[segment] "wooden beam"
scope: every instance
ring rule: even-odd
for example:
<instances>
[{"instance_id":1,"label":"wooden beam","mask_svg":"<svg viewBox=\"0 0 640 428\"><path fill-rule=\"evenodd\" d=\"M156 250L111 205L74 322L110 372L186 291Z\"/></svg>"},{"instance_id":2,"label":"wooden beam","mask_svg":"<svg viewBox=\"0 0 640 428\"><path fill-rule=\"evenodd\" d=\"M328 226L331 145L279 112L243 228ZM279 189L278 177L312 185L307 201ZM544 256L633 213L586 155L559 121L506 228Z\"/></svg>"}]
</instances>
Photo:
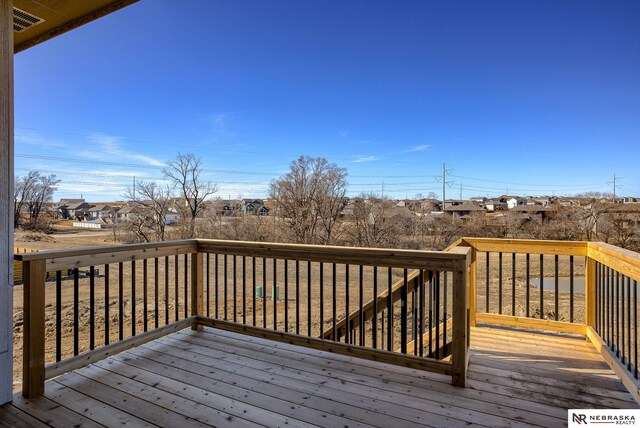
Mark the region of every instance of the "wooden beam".
<instances>
[{"instance_id":1,"label":"wooden beam","mask_svg":"<svg viewBox=\"0 0 640 428\"><path fill-rule=\"evenodd\" d=\"M596 317L596 299L595 295L596 289L596 261L590 257L586 257L585 276L585 307L586 315L585 317L587 326L595 327Z\"/></svg>"},{"instance_id":2,"label":"wooden beam","mask_svg":"<svg viewBox=\"0 0 640 428\"><path fill-rule=\"evenodd\" d=\"M14 71L13 58L14 54L13 37L13 13L11 0L0 0L0 404L11 401L13 385L13 260L12 249L13 245L14 157Z\"/></svg>"},{"instance_id":3,"label":"wooden beam","mask_svg":"<svg viewBox=\"0 0 640 428\"><path fill-rule=\"evenodd\" d=\"M614 269L621 274L627 276L636 281L640 281L640 254L632 251L623 249L606 243L597 242L588 244L588 256L596 261L601 263Z\"/></svg>"},{"instance_id":4,"label":"wooden beam","mask_svg":"<svg viewBox=\"0 0 640 428\"><path fill-rule=\"evenodd\" d=\"M142 345L146 343L194 325L197 321L196 317L189 317L184 319L122 340L91 351L86 352L60 362L53 364L47 366L44 373L45 379L50 379L71 371L78 369L111 356Z\"/></svg>"},{"instance_id":5,"label":"wooden beam","mask_svg":"<svg viewBox=\"0 0 640 428\"><path fill-rule=\"evenodd\" d=\"M582 241L535 240L515 239L470 238L463 238L463 240L478 251L487 252L525 253L534 254L565 255L586 256L587 250L587 243Z\"/></svg>"},{"instance_id":6,"label":"wooden beam","mask_svg":"<svg viewBox=\"0 0 640 428\"><path fill-rule=\"evenodd\" d=\"M24 320L23 343L23 397L32 398L44 394L45 368L45 280L46 273L45 268L46 264L44 260L37 260L24 263L24 289L23 294L24 298L23 305Z\"/></svg>"},{"instance_id":7,"label":"wooden beam","mask_svg":"<svg viewBox=\"0 0 640 428\"><path fill-rule=\"evenodd\" d=\"M603 358L620 379L636 401L636 402L640 403L640 383L626 368L607 346L595 330L590 325L586 329L586 335L600 353Z\"/></svg>"},{"instance_id":8,"label":"wooden beam","mask_svg":"<svg viewBox=\"0 0 640 428\"><path fill-rule=\"evenodd\" d=\"M204 316L204 296L203 283L204 285L203 276L203 253L193 253L191 256L191 315L195 317L200 316ZM193 330L201 330L202 326L194 322L191 326Z\"/></svg>"},{"instance_id":9,"label":"wooden beam","mask_svg":"<svg viewBox=\"0 0 640 428\"><path fill-rule=\"evenodd\" d=\"M476 318L478 323L498 325L528 329L533 329L544 330L562 333L586 335L586 325L552 320L530 318L505 315L478 313Z\"/></svg>"},{"instance_id":10,"label":"wooden beam","mask_svg":"<svg viewBox=\"0 0 640 428\"><path fill-rule=\"evenodd\" d=\"M461 263L458 269L453 272L453 287L452 310L453 325L452 336L452 385L463 387L466 386L469 346L468 308L468 267L470 263L470 249L466 248L469 255L469 260Z\"/></svg>"},{"instance_id":11,"label":"wooden beam","mask_svg":"<svg viewBox=\"0 0 640 428\"><path fill-rule=\"evenodd\" d=\"M379 362L449 375L451 374L451 363L427 358L410 355L398 354L393 352L369 348L300 335L256 327L203 317L198 317L198 324L206 326L262 338L333 353L371 360Z\"/></svg>"}]
</instances>

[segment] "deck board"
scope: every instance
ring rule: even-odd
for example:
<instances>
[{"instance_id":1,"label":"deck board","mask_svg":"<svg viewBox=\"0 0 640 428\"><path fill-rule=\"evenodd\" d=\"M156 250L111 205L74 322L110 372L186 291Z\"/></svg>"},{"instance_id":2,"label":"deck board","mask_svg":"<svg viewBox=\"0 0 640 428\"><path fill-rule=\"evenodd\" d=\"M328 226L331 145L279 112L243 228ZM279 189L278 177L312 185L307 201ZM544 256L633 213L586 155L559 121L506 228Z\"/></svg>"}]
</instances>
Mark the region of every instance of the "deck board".
<instances>
[{"instance_id":1,"label":"deck board","mask_svg":"<svg viewBox=\"0 0 640 428\"><path fill-rule=\"evenodd\" d=\"M567 408L604 407L635 408L639 407L592 345L580 337L483 326L472 329L468 388L453 387L449 376L349 357L209 328L199 331L185 329L46 382L44 396L30 401L16 395L12 403L0 407L0 426L80 426L128 426L132 427L165 426L195 427L206 426L339 426L362 427L411 426L478 426L505 427L566 425Z\"/></svg>"}]
</instances>

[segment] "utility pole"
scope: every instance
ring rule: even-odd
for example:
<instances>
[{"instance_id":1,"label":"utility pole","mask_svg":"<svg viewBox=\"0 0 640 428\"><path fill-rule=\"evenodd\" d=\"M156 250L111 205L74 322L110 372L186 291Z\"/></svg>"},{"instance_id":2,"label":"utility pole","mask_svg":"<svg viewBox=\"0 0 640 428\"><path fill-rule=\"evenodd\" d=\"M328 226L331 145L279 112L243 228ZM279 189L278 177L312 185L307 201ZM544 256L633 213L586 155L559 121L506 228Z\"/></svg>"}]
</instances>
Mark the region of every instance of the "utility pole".
<instances>
[{"instance_id":1,"label":"utility pole","mask_svg":"<svg viewBox=\"0 0 640 428\"><path fill-rule=\"evenodd\" d=\"M620 178L616 176L616 174L613 175L613 180L612 182L608 182L608 184L612 184L613 188L613 203L616 203L617 199L617 188L619 188L623 187L622 185L618 184L617 183L618 180L620 180Z\"/></svg>"},{"instance_id":2,"label":"utility pole","mask_svg":"<svg viewBox=\"0 0 640 428\"><path fill-rule=\"evenodd\" d=\"M451 181L447 181L446 176L452 172L452 170L448 170L446 169L446 165L447 164L443 163L442 168L442 173L441 177L436 177L436 180L442 183L442 211L446 210L445 209L446 193L446 186L451 186L455 183Z\"/></svg>"}]
</instances>

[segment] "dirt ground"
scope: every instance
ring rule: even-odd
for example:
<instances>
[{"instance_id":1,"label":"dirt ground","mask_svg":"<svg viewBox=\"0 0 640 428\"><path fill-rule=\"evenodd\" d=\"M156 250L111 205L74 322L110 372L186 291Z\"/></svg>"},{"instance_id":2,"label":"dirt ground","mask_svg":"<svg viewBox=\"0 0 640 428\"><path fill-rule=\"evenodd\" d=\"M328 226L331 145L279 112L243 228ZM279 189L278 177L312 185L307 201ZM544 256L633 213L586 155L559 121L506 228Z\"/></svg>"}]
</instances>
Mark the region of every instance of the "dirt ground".
<instances>
[{"instance_id":1,"label":"dirt ground","mask_svg":"<svg viewBox=\"0 0 640 428\"><path fill-rule=\"evenodd\" d=\"M333 302L336 301L335 318L339 320L357 308L360 301L367 302L374 297L374 268L364 267L361 274L358 266L350 266L348 276L346 265L335 265L335 293L333 267L330 263L323 266L321 287L319 263L300 262L296 277L296 262L278 260L274 269L273 259L256 259L244 257L234 257L227 256L225 270L224 256L217 256L209 255L205 260L205 294L208 304L205 314L252 324L255 316L257 326L273 328L275 316L278 329L318 336L331 328L334 315ZM156 313L159 326L188 316L190 300L189 260L182 255L177 257L150 259L147 263L146 282L143 261L136 262L134 271L131 262L106 266L94 266L98 273L94 278L94 336L95 348L105 344L105 332L108 326L109 343L131 336L135 327L136 334L144 331L146 289L146 309L147 329L156 327ZM17 232L15 239L15 247L43 250L113 245L112 234L99 231L75 231L66 229L63 233L41 236ZM72 357L74 344L74 280L66 276L61 283L61 311L60 315L62 359ZM90 350L90 278L81 276L78 282L78 353ZM22 370L23 285L16 285L14 295L14 390L20 390ZM56 284L55 280L47 282L45 308L46 364L56 361ZM516 315L525 316L526 286L524 256L516 260ZM491 255L489 297L491 313L499 313L498 258ZM510 257L503 262L502 313L511 314L512 289ZM451 316L451 274L446 279L441 275L439 320ZM486 299L485 261L478 256L478 309L484 312ZM380 315L377 323L378 347L386 349L385 337L388 331L388 313ZM408 301L408 342L417 334L412 311L420 306L411 294ZM394 350L400 347L401 305L395 304L393 313ZM569 293L560 293L558 297L558 319L569 321ZM544 291L544 318L555 319L555 293ZM584 318L584 293L574 293L574 321L581 322ZM538 288L530 286L530 315L540 317ZM377 292L387 289L389 281L387 268L377 268ZM370 321L365 327L365 345L371 346L373 326ZM254 297L253 289L254 277L257 289L265 285L267 298ZM568 259L560 258L559 276L568 276ZM545 258L545 276L553 276L553 257ZM531 279L538 274L538 258L532 256ZM583 275L584 261L576 258L575 275ZM402 278L403 269L392 269L392 283ZM425 308L425 324L429 325L429 304ZM277 286L278 300L272 300L274 282ZM321 291L323 295L323 318L321 324L320 315ZM119 301L122 301L122 322L120 314ZM120 277L122 277L122 297L120 297ZM432 326L437 316L432 312ZM308 310L309 299L311 303L311 317ZM296 319L301 320L296 331ZM288 316L285 326L285 309Z\"/></svg>"}]
</instances>

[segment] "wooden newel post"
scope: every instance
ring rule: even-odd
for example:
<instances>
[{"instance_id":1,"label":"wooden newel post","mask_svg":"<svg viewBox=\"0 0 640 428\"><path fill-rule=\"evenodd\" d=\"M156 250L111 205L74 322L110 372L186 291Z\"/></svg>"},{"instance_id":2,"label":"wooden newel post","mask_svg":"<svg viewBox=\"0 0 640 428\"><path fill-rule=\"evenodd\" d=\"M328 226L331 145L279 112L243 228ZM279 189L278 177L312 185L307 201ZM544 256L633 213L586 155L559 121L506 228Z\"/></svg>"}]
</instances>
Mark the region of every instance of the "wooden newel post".
<instances>
[{"instance_id":1,"label":"wooden newel post","mask_svg":"<svg viewBox=\"0 0 640 428\"><path fill-rule=\"evenodd\" d=\"M31 398L44 394L45 370L45 292L46 260L36 260L34 261L23 262L23 281L24 285L23 314L24 319L23 346L23 396Z\"/></svg>"},{"instance_id":2,"label":"wooden newel post","mask_svg":"<svg viewBox=\"0 0 640 428\"><path fill-rule=\"evenodd\" d=\"M203 316L204 314L203 307L204 309L204 294L203 289L204 285L203 276L203 253L197 252L192 254L191 255L191 303L192 301L191 312L191 316ZM192 325L192 330L202 330L203 326L196 323Z\"/></svg>"},{"instance_id":3,"label":"wooden newel post","mask_svg":"<svg viewBox=\"0 0 640 428\"><path fill-rule=\"evenodd\" d=\"M471 247L471 263L469 269L469 324L471 328L476 326L477 298L477 286L476 282L477 278L477 253L475 248Z\"/></svg>"},{"instance_id":4,"label":"wooden newel post","mask_svg":"<svg viewBox=\"0 0 640 428\"><path fill-rule=\"evenodd\" d=\"M452 365L452 384L458 386L464 387L466 384L468 357L469 331L469 318L468 303L469 299L468 280L468 271L466 263L461 263L461 267L453 272L453 320Z\"/></svg>"},{"instance_id":5,"label":"wooden newel post","mask_svg":"<svg viewBox=\"0 0 640 428\"><path fill-rule=\"evenodd\" d=\"M585 302L586 312L585 317L586 325L595 328L596 316L596 301L595 297L596 285L596 262L592 257L586 256L585 277Z\"/></svg>"}]
</instances>

